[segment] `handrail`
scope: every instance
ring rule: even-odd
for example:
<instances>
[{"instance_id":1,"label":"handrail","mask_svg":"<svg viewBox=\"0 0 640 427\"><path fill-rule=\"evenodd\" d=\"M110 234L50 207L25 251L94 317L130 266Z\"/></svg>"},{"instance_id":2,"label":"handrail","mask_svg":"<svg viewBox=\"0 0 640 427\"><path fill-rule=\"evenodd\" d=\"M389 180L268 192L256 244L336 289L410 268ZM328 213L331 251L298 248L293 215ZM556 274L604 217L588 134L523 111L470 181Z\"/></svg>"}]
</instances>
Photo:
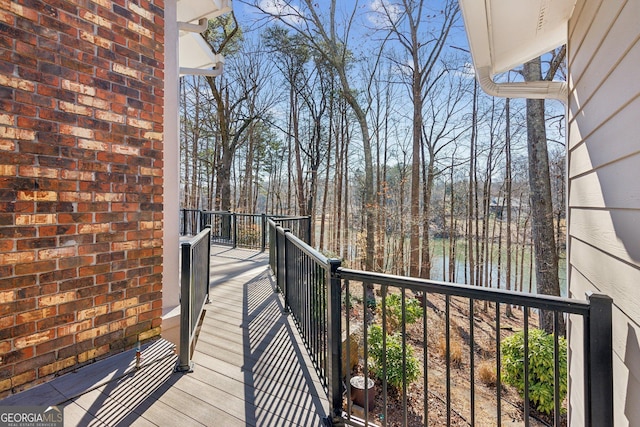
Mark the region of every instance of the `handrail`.
<instances>
[{"instance_id":1,"label":"handrail","mask_svg":"<svg viewBox=\"0 0 640 427\"><path fill-rule=\"evenodd\" d=\"M229 211L211 211L196 209L181 209L181 235L195 235L207 225L212 229L211 240L212 244L228 245L234 248L239 247L265 251L270 241L269 232L266 220L271 219L286 228L290 228L293 233L307 243L311 243L311 218L307 216L291 216L283 215L238 213Z\"/></svg>"},{"instance_id":2,"label":"handrail","mask_svg":"<svg viewBox=\"0 0 640 427\"><path fill-rule=\"evenodd\" d=\"M588 301L572 299L547 295L522 293L503 289L489 288L425 279L356 270L345 268L339 268L336 273L339 278L346 280L356 280L366 282L374 282L381 285L403 287L418 292L430 292L439 294L472 298L494 302L523 306L544 310L560 310L567 313L585 315L589 313L590 305Z\"/></svg>"},{"instance_id":3,"label":"handrail","mask_svg":"<svg viewBox=\"0 0 640 427\"><path fill-rule=\"evenodd\" d=\"M209 302L210 262L210 228L206 228L197 235L181 243L181 294L180 301L181 305L180 324L180 343L179 358L175 371L184 372L191 372L193 368L191 357L196 336L195 332L203 311L205 304Z\"/></svg>"}]
</instances>

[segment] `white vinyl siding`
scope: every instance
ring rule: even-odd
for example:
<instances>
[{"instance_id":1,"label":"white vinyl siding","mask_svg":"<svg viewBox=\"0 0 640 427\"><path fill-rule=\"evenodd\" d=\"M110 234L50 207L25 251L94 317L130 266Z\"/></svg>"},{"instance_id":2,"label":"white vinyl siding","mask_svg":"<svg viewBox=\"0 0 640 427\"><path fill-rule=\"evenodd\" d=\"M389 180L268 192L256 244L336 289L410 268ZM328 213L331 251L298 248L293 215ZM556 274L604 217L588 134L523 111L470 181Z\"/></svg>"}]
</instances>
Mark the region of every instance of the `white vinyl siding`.
<instances>
[{"instance_id":1,"label":"white vinyl siding","mask_svg":"<svg viewBox=\"0 0 640 427\"><path fill-rule=\"evenodd\" d=\"M615 426L640 425L640 109L640 0L578 0L569 27L568 57L570 90L568 112L568 136L569 292L571 296L582 299L587 291L606 293L613 298L614 398ZM571 426L583 426L583 413L575 409L582 398L581 379L576 373L583 362L575 357L582 352L575 347L571 360L572 401L578 403L570 409ZM581 327L572 322L570 334L581 335Z\"/></svg>"}]
</instances>

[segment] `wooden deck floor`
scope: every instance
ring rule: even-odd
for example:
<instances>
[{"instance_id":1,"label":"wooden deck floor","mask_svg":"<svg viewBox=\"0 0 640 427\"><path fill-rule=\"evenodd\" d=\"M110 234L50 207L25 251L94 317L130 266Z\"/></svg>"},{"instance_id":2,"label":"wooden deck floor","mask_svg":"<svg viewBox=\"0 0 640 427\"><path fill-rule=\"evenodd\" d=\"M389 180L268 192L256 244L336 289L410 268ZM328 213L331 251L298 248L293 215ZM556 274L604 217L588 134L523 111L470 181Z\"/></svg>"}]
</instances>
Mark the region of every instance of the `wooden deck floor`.
<instances>
[{"instance_id":1,"label":"wooden deck floor","mask_svg":"<svg viewBox=\"0 0 640 427\"><path fill-rule=\"evenodd\" d=\"M251 251L214 247L212 253L211 304L207 305L193 358L195 365L193 373L174 373L176 358L171 344L162 339L147 345L143 351L144 368L135 371L133 352L129 351L83 368L48 383L0 401L0 405L64 405L65 426L224 426L319 426L328 411L328 402L291 319L283 314L281 298L275 293L267 262L267 255Z\"/></svg>"}]
</instances>

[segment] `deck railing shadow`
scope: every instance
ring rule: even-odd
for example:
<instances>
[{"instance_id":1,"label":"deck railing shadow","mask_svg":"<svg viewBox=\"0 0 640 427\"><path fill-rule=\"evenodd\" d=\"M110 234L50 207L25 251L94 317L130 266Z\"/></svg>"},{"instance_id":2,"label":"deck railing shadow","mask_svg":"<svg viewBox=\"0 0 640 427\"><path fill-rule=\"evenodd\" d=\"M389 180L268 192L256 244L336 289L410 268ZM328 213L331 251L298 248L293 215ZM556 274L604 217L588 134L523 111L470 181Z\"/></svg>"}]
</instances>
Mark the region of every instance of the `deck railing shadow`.
<instances>
[{"instance_id":1,"label":"deck railing shadow","mask_svg":"<svg viewBox=\"0 0 640 427\"><path fill-rule=\"evenodd\" d=\"M314 425L327 415L319 397L322 391L316 390L314 378L306 367L305 356L297 344L298 340L290 323L283 313L284 308L274 289L271 277L268 272L247 282L243 290L243 330L244 360L243 365L245 389L245 419L264 425L277 425L278 418L294 421L296 425ZM269 377L269 390L263 389L263 379ZM286 392L286 404L277 397ZM302 410L310 407L315 408L315 411Z\"/></svg>"}]
</instances>

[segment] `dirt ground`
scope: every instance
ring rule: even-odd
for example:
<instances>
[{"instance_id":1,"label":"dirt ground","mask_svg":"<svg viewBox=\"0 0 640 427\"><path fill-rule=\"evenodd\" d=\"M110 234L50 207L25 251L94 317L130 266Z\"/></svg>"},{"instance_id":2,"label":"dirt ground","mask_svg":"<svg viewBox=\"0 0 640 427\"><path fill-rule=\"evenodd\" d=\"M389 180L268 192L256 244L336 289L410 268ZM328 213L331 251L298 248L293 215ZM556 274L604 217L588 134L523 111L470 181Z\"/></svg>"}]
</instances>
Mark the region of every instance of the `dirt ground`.
<instances>
[{"instance_id":1,"label":"dirt ground","mask_svg":"<svg viewBox=\"0 0 640 427\"><path fill-rule=\"evenodd\" d=\"M473 324L471 328L469 299L454 297L449 298L450 370L447 374L446 352L446 326L447 304L444 296L429 294L426 306L426 333L423 317L406 327L406 341L413 347L414 356L419 360L420 372L418 379L409 386L406 394L407 410L405 415L402 392L388 385L386 394L382 389L382 382L370 374L375 380L376 394L374 408L369 417L369 422L377 425L402 426L405 418L407 426L471 426L518 426L523 425L523 403L515 388L502 383L501 392L500 423L498 419L496 378L497 324L496 319L499 315L499 341L524 327L524 311L518 307L513 307L508 317L506 305L501 304L498 313L494 304L486 304L482 301L474 301ZM355 325L363 325L365 305L356 303L351 307L349 319L352 332ZM548 416L537 413L532 407L529 420L531 426L541 426L554 425ZM361 353L357 364L352 371L352 375L362 375L364 361ZM369 309L367 316L374 323L381 324L379 308L376 315ZM529 327L536 327L538 323L537 315L533 312L529 314ZM473 363L474 419L471 412L472 359ZM447 400L450 401L451 412L447 412ZM360 350L362 354L362 338L360 332ZM428 384L425 396L425 376ZM473 346L470 340L473 327ZM406 297L413 297L412 293L408 292ZM566 419L562 419L562 425L566 425ZM450 380L447 388L447 375ZM425 357L427 361L425 375Z\"/></svg>"}]
</instances>

